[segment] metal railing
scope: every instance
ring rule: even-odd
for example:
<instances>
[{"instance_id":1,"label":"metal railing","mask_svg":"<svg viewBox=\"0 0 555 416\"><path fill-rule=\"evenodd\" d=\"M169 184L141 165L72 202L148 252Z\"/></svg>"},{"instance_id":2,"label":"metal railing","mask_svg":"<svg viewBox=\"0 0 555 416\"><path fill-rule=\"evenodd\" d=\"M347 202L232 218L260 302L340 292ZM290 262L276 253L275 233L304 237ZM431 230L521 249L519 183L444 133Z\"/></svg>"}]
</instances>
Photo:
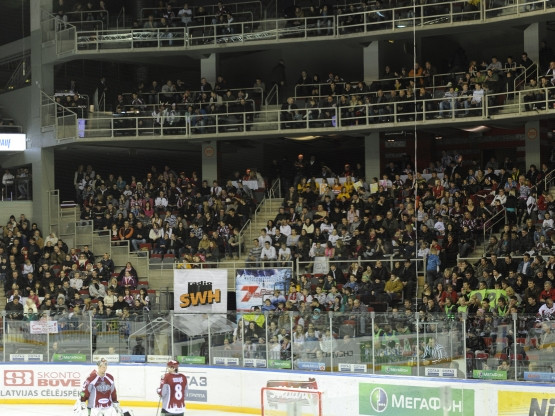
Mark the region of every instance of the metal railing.
<instances>
[{"instance_id":1,"label":"metal railing","mask_svg":"<svg viewBox=\"0 0 555 416\"><path fill-rule=\"evenodd\" d=\"M251 14L257 13L260 18L262 15L262 1L243 1L241 2L225 3L226 10L230 11L233 15L249 9ZM150 15L158 17L162 17L166 10L165 8L142 8L140 15L143 21ZM206 11L208 16L205 18L211 20L216 13L218 7L216 3L209 5L202 5ZM180 7L178 7L172 11L176 14L176 22L178 20L177 13Z\"/></svg>"},{"instance_id":2,"label":"metal railing","mask_svg":"<svg viewBox=\"0 0 555 416\"><path fill-rule=\"evenodd\" d=\"M78 121L77 114L70 109L64 107L55 101L47 94L41 91L41 127L43 130L49 128L54 128L56 141L75 140L78 136L79 123Z\"/></svg>"},{"instance_id":3,"label":"metal railing","mask_svg":"<svg viewBox=\"0 0 555 416\"><path fill-rule=\"evenodd\" d=\"M505 313L494 308L492 330L485 330L474 325L480 317L450 310L433 313L420 312L382 313L366 310L326 312L324 308L313 311L279 310L272 306L264 313L253 312L217 314L176 313L169 311L151 312L146 308L126 308L106 314L108 308L94 302L90 311L68 310L62 307L14 316L2 310L2 362L21 362L29 360L44 362L91 362L100 355L107 355L114 362L146 362L149 355L174 357L184 364L271 368L337 372L358 372L374 374L399 374L407 376L490 379L523 381L528 380L552 382L549 377L539 377L551 373L553 343L544 340L543 333L554 326L552 321L543 322L542 328L536 327L536 316Z\"/></svg>"},{"instance_id":4,"label":"metal railing","mask_svg":"<svg viewBox=\"0 0 555 416\"><path fill-rule=\"evenodd\" d=\"M278 19L252 20L248 22L234 22L230 27L226 24L212 25L211 17L209 24L191 25L186 28L174 27L159 29L139 29L123 28L113 31L107 30L79 32L75 39L71 32L63 34L65 43L58 53L63 53L75 50L86 52L87 50L177 47L184 48L210 47L215 44L243 44L248 42L293 39L300 40L324 36L363 36L382 32L387 33L394 31L410 31L414 27L432 27L438 25L467 25L473 22L477 24L531 14L551 13L550 2L545 0L531 1L518 0L495 8L493 3L480 2L479 8L469 4L452 2L443 2L391 8L380 8L378 3L347 13L343 10L340 15ZM72 26L65 21L51 22L44 18L43 41L51 40L49 32L56 26L58 31L67 29ZM78 47L70 47L70 41L76 42Z\"/></svg>"},{"instance_id":5,"label":"metal railing","mask_svg":"<svg viewBox=\"0 0 555 416\"><path fill-rule=\"evenodd\" d=\"M63 21L57 18L55 23L56 27L55 35L56 45L56 53L59 55L69 53L74 53L76 49L77 28L73 25L69 23Z\"/></svg>"},{"instance_id":6,"label":"metal railing","mask_svg":"<svg viewBox=\"0 0 555 416\"><path fill-rule=\"evenodd\" d=\"M81 10L64 13L70 23L76 26L84 26L88 23L92 25L95 29L98 23L100 23L100 29L109 28L109 13L107 10L98 10ZM93 14L93 18L89 20L89 15ZM85 31L91 28L83 28Z\"/></svg>"},{"instance_id":7,"label":"metal railing","mask_svg":"<svg viewBox=\"0 0 555 416\"><path fill-rule=\"evenodd\" d=\"M157 105L163 103L181 103L181 106L186 105L200 105L206 108L210 106L211 91L191 90L186 90L182 91L162 92L150 93L146 92L142 93L140 97L145 103L136 106L143 107L151 110L153 105ZM262 88L254 87L247 87L245 88L226 88L222 90L214 90L224 100L220 103L216 102L213 103L219 106L224 105L226 108L237 103L238 98L235 98L238 92L241 91L245 94L243 98L250 104L258 108L263 101L265 92ZM122 93L126 107L130 107L133 100L133 93ZM224 93L228 90L232 91L233 101L228 101Z\"/></svg>"},{"instance_id":8,"label":"metal railing","mask_svg":"<svg viewBox=\"0 0 555 416\"><path fill-rule=\"evenodd\" d=\"M23 57L19 58L19 62L13 71L9 79L6 83L4 89L6 91L11 91L22 87L31 85L32 76L31 71L31 58L30 54L26 52Z\"/></svg>"},{"instance_id":9,"label":"metal railing","mask_svg":"<svg viewBox=\"0 0 555 416\"><path fill-rule=\"evenodd\" d=\"M446 120L456 123L484 120L535 117L549 117L555 110L553 106L555 98L551 96L549 89L538 88L532 98L529 90L507 93L485 94L480 102L472 103L472 95L453 99L439 98L420 100L396 97L394 101L387 100L387 95L381 103L367 96L364 102L344 102L334 97L331 103L319 103L314 107L305 107L304 103L299 103L301 108L289 108L285 105L280 109L253 111L237 111L237 106L227 112L207 112L202 108L193 105L192 110L178 104L175 116L171 119L167 117L167 112L151 113L135 109L111 115L90 114L88 118L80 120L79 131L79 139L110 138L121 136L139 137L144 136L178 136L180 139L205 135L235 134L239 132L246 134L256 134L288 131L292 133L296 132L317 131L327 132L392 128L399 126L424 124L432 126L437 123L444 124ZM70 110L64 109L64 114L73 115Z\"/></svg>"},{"instance_id":10,"label":"metal railing","mask_svg":"<svg viewBox=\"0 0 555 416\"><path fill-rule=\"evenodd\" d=\"M492 217L488 219L484 225L483 230L484 254L486 251L486 246L485 242L487 241L487 236L489 232L490 237L496 228L497 229L500 224L507 224L507 212L505 208L502 208L501 210L495 213Z\"/></svg>"}]
</instances>

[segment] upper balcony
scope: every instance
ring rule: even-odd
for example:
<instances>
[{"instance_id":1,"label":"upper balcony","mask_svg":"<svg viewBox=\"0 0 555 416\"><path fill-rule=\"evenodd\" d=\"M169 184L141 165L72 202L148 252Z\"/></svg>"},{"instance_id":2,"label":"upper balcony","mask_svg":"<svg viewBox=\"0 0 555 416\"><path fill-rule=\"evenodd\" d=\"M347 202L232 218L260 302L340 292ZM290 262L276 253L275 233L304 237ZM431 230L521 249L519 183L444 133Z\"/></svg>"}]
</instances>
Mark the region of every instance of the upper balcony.
<instances>
[{"instance_id":1,"label":"upper balcony","mask_svg":"<svg viewBox=\"0 0 555 416\"><path fill-rule=\"evenodd\" d=\"M377 2L361 9L351 8L336 15L257 20L253 12L239 12L232 23L213 24L212 19L206 18L195 20L187 26L171 26L148 29L141 26L107 29L105 25L87 21L76 21L70 23L43 12L42 24L43 42L55 45L55 54L50 59L67 60L74 56L83 58L107 54L119 54L123 51L142 52L163 51L167 53L189 51L191 55L204 53L208 50L226 50L234 48L275 45L311 41L328 41L332 39L366 39L370 36L374 39L411 36L414 30L431 34L448 30L468 31L468 26L481 26L485 23L501 26L511 22L531 23L552 18L555 11L551 1L543 0L532 1L518 0L508 0L501 2L491 0L479 2L478 7L466 2L438 2L390 8L384 8Z\"/></svg>"},{"instance_id":2,"label":"upper balcony","mask_svg":"<svg viewBox=\"0 0 555 416\"><path fill-rule=\"evenodd\" d=\"M113 112L99 111L90 112L85 106L79 109L64 107L48 96L43 95L42 112L42 128L55 128L58 143L77 142L98 142L120 140L138 142L164 139L193 141L206 138L212 140L235 138L290 137L308 137L343 134L363 135L373 131L391 131L411 128L432 130L444 127L473 128L479 125L502 124L512 128L521 127L527 120L552 118L555 114L555 97L551 88L485 94L480 103L474 103L470 97L416 99L412 97L382 101L377 98L376 93L367 94L363 102L343 102L338 98L317 104L303 98L294 99L282 105L264 104L255 96L242 102L224 103L220 105L210 103L133 105L118 107Z\"/></svg>"}]
</instances>

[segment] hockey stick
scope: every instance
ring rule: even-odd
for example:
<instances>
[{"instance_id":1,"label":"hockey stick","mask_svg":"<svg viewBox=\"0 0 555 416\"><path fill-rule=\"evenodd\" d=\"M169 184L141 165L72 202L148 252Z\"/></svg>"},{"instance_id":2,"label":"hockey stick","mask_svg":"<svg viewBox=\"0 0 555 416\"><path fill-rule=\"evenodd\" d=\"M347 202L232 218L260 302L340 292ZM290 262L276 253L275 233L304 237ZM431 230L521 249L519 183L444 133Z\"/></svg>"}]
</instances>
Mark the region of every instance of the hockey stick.
<instances>
[{"instance_id":1,"label":"hockey stick","mask_svg":"<svg viewBox=\"0 0 555 416\"><path fill-rule=\"evenodd\" d=\"M162 396L160 395L158 404L157 409L156 416L159 416L161 402ZM161 378L162 379L163 379L165 374L167 374L168 371L167 368L166 368Z\"/></svg>"},{"instance_id":2,"label":"hockey stick","mask_svg":"<svg viewBox=\"0 0 555 416\"><path fill-rule=\"evenodd\" d=\"M156 416L159 416L161 402L161 398L163 397L160 396L157 408Z\"/></svg>"}]
</instances>

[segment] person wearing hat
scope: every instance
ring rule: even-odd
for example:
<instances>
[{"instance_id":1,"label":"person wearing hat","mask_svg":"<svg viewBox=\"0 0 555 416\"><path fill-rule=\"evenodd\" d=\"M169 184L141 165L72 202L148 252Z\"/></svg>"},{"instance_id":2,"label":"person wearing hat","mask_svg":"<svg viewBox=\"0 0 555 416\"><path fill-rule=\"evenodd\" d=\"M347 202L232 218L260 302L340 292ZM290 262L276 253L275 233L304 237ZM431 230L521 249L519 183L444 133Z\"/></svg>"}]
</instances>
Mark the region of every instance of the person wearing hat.
<instances>
[{"instance_id":1,"label":"person wearing hat","mask_svg":"<svg viewBox=\"0 0 555 416\"><path fill-rule=\"evenodd\" d=\"M183 416L185 408L185 400L187 385L187 379L185 375L178 373L179 362L170 359L167 364L166 374L162 378L157 392L161 399L162 405L162 414L170 414L176 416Z\"/></svg>"}]
</instances>

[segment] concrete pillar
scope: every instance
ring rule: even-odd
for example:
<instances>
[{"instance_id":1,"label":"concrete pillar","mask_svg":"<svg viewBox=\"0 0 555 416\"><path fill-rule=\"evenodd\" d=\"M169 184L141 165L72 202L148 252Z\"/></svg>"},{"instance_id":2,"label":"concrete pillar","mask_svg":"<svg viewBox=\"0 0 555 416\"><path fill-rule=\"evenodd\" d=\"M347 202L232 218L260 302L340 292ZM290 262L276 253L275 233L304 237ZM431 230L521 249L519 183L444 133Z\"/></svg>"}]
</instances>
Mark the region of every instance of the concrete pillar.
<instances>
[{"instance_id":1,"label":"concrete pillar","mask_svg":"<svg viewBox=\"0 0 555 416\"><path fill-rule=\"evenodd\" d=\"M528 55L531 60L537 63L539 62L539 46L541 38L540 27L540 23L536 22L529 25L524 31L524 50Z\"/></svg>"},{"instance_id":2,"label":"concrete pillar","mask_svg":"<svg viewBox=\"0 0 555 416\"><path fill-rule=\"evenodd\" d=\"M541 153L540 130L540 124L539 120L531 120L526 122L525 127L525 154L526 172L532 163L540 170L541 165Z\"/></svg>"},{"instance_id":3,"label":"concrete pillar","mask_svg":"<svg viewBox=\"0 0 555 416\"><path fill-rule=\"evenodd\" d=\"M202 143L201 147L202 157L202 179L208 181L209 185L211 185L213 180L218 180L218 146L216 141L208 141Z\"/></svg>"},{"instance_id":4,"label":"concrete pillar","mask_svg":"<svg viewBox=\"0 0 555 416\"><path fill-rule=\"evenodd\" d=\"M201 77L207 78L206 79L213 87L216 80L218 68L218 54L214 53L200 59L200 67Z\"/></svg>"},{"instance_id":5,"label":"concrete pillar","mask_svg":"<svg viewBox=\"0 0 555 416\"><path fill-rule=\"evenodd\" d=\"M381 169L380 162L381 155L380 154L380 131L373 131L365 136L364 142L365 168L365 175L367 183L371 183L371 178L375 177L380 178L380 173Z\"/></svg>"},{"instance_id":6,"label":"concrete pillar","mask_svg":"<svg viewBox=\"0 0 555 416\"><path fill-rule=\"evenodd\" d=\"M369 83L379 78L380 74L379 41L373 41L367 46L363 48L363 78L365 82L369 85Z\"/></svg>"}]
</instances>

